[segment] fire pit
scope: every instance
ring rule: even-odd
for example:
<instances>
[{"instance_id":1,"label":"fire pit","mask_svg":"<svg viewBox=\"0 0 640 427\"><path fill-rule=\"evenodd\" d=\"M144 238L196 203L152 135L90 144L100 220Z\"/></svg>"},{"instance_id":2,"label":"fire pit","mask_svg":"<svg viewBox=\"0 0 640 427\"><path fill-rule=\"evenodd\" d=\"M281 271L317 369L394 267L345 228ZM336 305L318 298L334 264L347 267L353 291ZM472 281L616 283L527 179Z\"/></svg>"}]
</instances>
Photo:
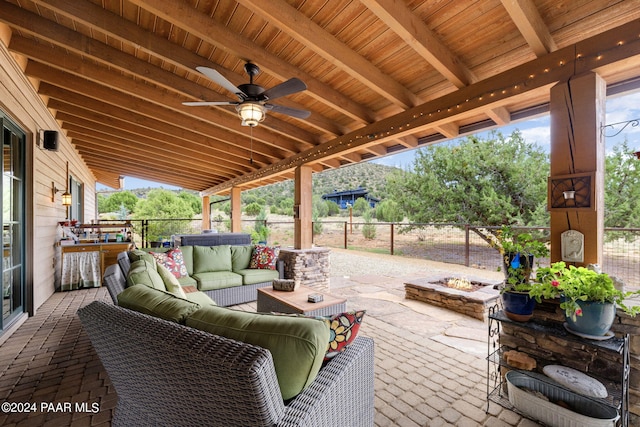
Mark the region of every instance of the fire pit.
<instances>
[{"instance_id":1,"label":"fire pit","mask_svg":"<svg viewBox=\"0 0 640 427\"><path fill-rule=\"evenodd\" d=\"M448 276L436 276L425 278L415 279L410 282L405 283L405 298L425 302L436 306L445 308L482 320L486 319L489 307L495 304L500 292L493 287L501 281L446 275Z\"/></svg>"}]
</instances>

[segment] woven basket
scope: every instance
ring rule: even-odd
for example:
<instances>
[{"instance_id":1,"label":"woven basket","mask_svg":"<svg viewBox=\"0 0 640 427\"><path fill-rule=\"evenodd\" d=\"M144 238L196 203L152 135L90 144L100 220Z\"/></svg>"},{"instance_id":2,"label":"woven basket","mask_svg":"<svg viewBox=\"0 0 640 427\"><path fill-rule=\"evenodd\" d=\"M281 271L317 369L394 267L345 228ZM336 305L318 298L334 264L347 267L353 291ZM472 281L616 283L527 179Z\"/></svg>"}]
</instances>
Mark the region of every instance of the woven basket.
<instances>
[{"instance_id":1,"label":"woven basket","mask_svg":"<svg viewBox=\"0 0 640 427\"><path fill-rule=\"evenodd\" d=\"M300 282L293 279L273 279L272 285L274 290L291 292L296 290L300 287Z\"/></svg>"}]
</instances>

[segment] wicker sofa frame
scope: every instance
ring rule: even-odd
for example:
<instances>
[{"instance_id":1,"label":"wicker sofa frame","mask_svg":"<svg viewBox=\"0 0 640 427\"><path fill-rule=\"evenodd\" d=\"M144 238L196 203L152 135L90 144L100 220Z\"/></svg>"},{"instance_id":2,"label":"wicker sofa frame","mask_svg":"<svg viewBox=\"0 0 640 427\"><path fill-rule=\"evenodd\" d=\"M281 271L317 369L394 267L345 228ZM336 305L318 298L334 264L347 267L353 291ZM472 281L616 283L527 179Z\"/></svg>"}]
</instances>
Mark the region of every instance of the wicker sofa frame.
<instances>
[{"instance_id":1,"label":"wicker sofa frame","mask_svg":"<svg viewBox=\"0 0 640 427\"><path fill-rule=\"evenodd\" d=\"M272 286L272 281L267 281L248 285L236 286L219 289L202 291L215 301L218 306L225 307L255 301L257 298L257 289L263 287ZM118 254L117 258L122 274L126 282L126 277L130 267L130 261L127 252L125 251ZM282 260L278 260L277 267L280 279L284 277L284 264ZM105 269L105 276L103 280L107 285L109 284L107 276L109 272ZM120 292L124 289L125 284L123 282ZM114 288L119 288L120 286L114 285ZM112 276L111 280L117 279Z\"/></svg>"},{"instance_id":2,"label":"wicker sofa frame","mask_svg":"<svg viewBox=\"0 0 640 427\"><path fill-rule=\"evenodd\" d=\"M323 368L310 386L289 402L283 402L281 396L270 352L260 347L232 340L96 300L78 311L81 322L100 358L118 395L118 401L112 421L113 426L149 425L186 426L218 425L223 426L372 426L374 422L374 344L371 338L358 337L346 350L335 357Z\"/></svg>"}]
</instances>

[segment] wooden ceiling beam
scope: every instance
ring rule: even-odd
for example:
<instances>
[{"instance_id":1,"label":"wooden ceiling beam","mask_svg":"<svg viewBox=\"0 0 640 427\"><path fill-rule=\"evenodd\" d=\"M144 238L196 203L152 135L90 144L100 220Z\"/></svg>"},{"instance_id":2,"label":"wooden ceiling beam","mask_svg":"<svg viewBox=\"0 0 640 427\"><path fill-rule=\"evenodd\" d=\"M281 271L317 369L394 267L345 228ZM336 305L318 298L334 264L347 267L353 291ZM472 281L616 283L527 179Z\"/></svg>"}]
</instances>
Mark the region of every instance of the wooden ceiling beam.
<instances>
[{"instance_id":1,"label":"wooden ceiling beam","mask_svg":"<svg viewBox=\"0 0 640 427\"><path fill-rule=\"evenodd\" d=\"M216 194L242 182L252 181L282 170L288 170L297 165L316 162L323 156L332 156L339 152L349 152L415 133L468 116L488 108L504 107L511 99L525 97L527 93L533 90L567 80L576 73L580 73L640 54L640 40L636 22L631 22L616 28L589 38L513 68L424 104L375 123L296 155L243 177L235 178L223 184L207 189L204 194ZM607 47L607 55L601 54L603 47ZM620 40L626 40L621 45Z\"/></svg>"},{"instance_id":2,"label":"wooden ceiling beam","mask_svg":"<svg viewBox=\"0 0 640 427\"><path fill-rule=\"evenodd\" d=\"M215 168L215 174L224 177L233 177L237 172L237 165L228 165L222 162L217 158L207 153L189 149L183 146L171 145L149 138L142 140L143 144L133 144L129 134L125 132L116 133L112 127L80 121L68 114L59 112L55 117L64 123L69 137L73 132L105 141L107 144L100 149L107 152L114 147L118 147L140 155L140 160L153 154L152 162L161 157L166 160L183 162L189 167L195 166L201 169ZM247 172L252 170L246 167Z\"/></svg>"},{"instance_id":3,"label":"wooden ceiling beam","mask_svg":"<svg viewBox=\"0 0 640 427\"><path fill-rule=\"evenodd\" d=\"M208 143L222 151L226 150L228 144L232 144L239 148L247 149L249 142L248 138L229 137L225 140L226 135L218 128L207 123L191 120L181 120L180 116L172 112L152 107L136 98L108 90L100 86L76 79L58 80L52 83L48 82L55 73L51 73L47 75L37 74L47 81L40 84L39 90L42 95L49 96L74 103L86 109L95 109L109 115L144 126L164 125L162 127L176 128L199 134L210 139ZM254 141L254 151L273 159L281 159L294 151L286 151ZM80 89L82 93L90 94L92 99L73 91ZM34 72L30 65L27 68L27 73ZM282 145L286 145L286 140L282 140ZM57 83L67 87L57 86ZM151 127L152 130L158 127ZM101 100L110 101L108 103Z\"/></svg>"},{"instance_id":4,"label":"wooden ceiling beam","mask_svg":"<svg viewBox=\"0 0 640 427\"><path fill-rule=\"evenodd\" d=\"M259 1L247 0L235 0L257 15L284 30L288 36L292 37L311 49L326 60L344 71L353 78L388 100L405 109L420 104L420 99L402 85L383 73L368 60L363 57L294 8L282 0Z\"/></svg>"},{"instance_id":5,"label":"wooden ceiling beam","mask_svg":"<svg viewBox=\"0 0 640 427\"><path fill-rule=\"evenodd\" d=\"M337 111L361 123L370 123L376 120L376 114L310 75L292 66L283 60L271 54L251 41L229 30L206 14L200 12L187 3L178 3L172 0L129 0L135 5L152 13L203 40L239 58L249 59L258 64L265 71L284 81L292 77L297 77L305 82L308 88L308 95Z\"/></svg>"},{"instance_id":6,"label":"wooden ceiling beam","mask_svg":"<svg viewBox=\"0 0 640 427\"><path fill-rule=\"evenodd\" d=\"M490 119L494 121L497 125L502 126L509 124L511 121L511 117L510 113L506 107L499 107L501 108L487 109L485 112Z\"/></svg>"},{"instance_id":7,"label":"wooden ceiling beam","mask_svg":"<svg viewBox=\"0 0 640 427\"><path fill-rule=\"evenodd\" d=\"M34 4L49 9L58 14L79 22L88 27L103 33L107 36L141 50L185 72L197 75L200 80L204 80L208 84L212 83L207 79L202 77L194 69L199 66L204 66L216 69L232 83L237 86L246 82L246 76L229 71L205 58L154 33L149 32L132 22L106 10L96 4L83 0L78 0L71 2L64 0L32 0ZM319 114L314 113L304 121L322 131L337 135L342 133L334 122ZM307 109L304 106L285 98L278 99L278 104L295 109ZM223 90L216 100L221 100L225 97L230 100L236 101L236 97L229 97L229 93Z\"/></svg>"},{"instance_id":8,"label":"wooden ceiling beam","mask_svg":"<svg viewBox=\"0 0 640 427\"><path fill-rule=\"evenodd\" d=\"M503 6L536 56L540 57L546 54L557 50L557 46L554 40L535 5L532 0L501 0Z\"/></svg>"},{"instance_id":9,"label":"wooden ceiling beam","mask_svg":"<svg viewBox=\"0 0 640 427\"><path fill-rule=\"evenodd\" d=\"M62 122L79 123L84 123L88 126L93 126L97 129L102 129L106 132L115 135L123 134L129 135L132 142L139 141L142 146L145 139L149 139L181 151L190 152L194 155L204 156L212 161L225 160L230 166L241 170L247 167L247 149L241 150L235 147L230 147L226 150L214 147L209 139L201 135L177 128L172 128L167 124L159 123L157 128L152 128L153 124L138 125L112 116L107 116L94 110L88 110L78 106L66 103L57 99L50 99L47 105L52 109L56 110L56 119ZM254 163L258 166L264 166L271 163L273 159L254 153Z\"/></svg>"},{"instance_id":10,"label":"wooden ceiling beam","mask_svg":"<svg viewBox=\"0 0 640 427\"><path fill-rule=\"evenodd\" d=\"M218 169L210 165L200 166L192 163L182 164L179 170L175 169L177 158L173 160L162 155L156 155L158 150L128 149L125 140L102 134L94 131L90 132L85 129L75 127L69 131L69 135L73 140L73 145L79 150L85 150L92 153L90 157L94 160L100 159L107 164L117 165L130 160L135 164L147 168L161 168L172 173L178 173L184 177L192 180L202 178L214 182L223 182L230 178L228 174L220 173ZM148 165L138 160L142 157L154 155L153 163ZM108 146L109 150L103 150Z\"/></svg>"},{"instance_id":11,"label":"wooden ceiling beam","mask_svg":"<svg viewBox=\"0 0 640 427\"><path fill-rule=\"evenodd\" d=\"M206 88L190 80L186 79L143 60L62 26L14 6L0 8L0 20L10 26L72 52L77 55L76 61L82 61L80 57L87 57L103 65L112 77L119 76L111 70L115 69L153 84L170 92L187 97L180 101L176 100L176 106L186 110L194 108L181 105L181 101L188 100L216 99L222 96L217 92ZM315 136L305 132L289 123L278 119L270 115L269 123L275 130L284 135L291 137L295 136L301 141L308 143L314 140ZM236 130L240 120L236 117L234 122L229 122L228 130ZM72 57L68 54L67 67L73 67ZM120 86L112 83L109 87L122 90ZM146 92L154 92L147 84ZM19 44L12 37L12 44ZM84 74L83 77L91 77L91 74ZM45 59L39 58L43 62L48 63ZM14 45L11 49L19 49ZM23 45L28 44L23 39ZM40 52L45 49L41 46Z\"/></svg>"},{"instance_id":12,"label":"wooden ceiling beam","mask_svg":"<svg viewBox=\"0 0 640 427\"><path fill-rule=\"evenodd\" d=\"M433 33L422 21L409 10L403 1L391 0L370 0L363 4L370 10L405 42L419 54L441 74L454 85L458 88L464 87L477 80L470 71Z\"/></svg>"},{"instance_id":13,"label":"wooden ceiling beam","mask_svg":"<svg viewBox=\"0 0 640 427\"><path fill-rule=\"evenodd\" d=\"M445 123L434 127L434 129L447 138L454 138L458 136L459 136L459 127L456 123L452 122L448 122L450 123Z\"/></svg>"}]
</instances>

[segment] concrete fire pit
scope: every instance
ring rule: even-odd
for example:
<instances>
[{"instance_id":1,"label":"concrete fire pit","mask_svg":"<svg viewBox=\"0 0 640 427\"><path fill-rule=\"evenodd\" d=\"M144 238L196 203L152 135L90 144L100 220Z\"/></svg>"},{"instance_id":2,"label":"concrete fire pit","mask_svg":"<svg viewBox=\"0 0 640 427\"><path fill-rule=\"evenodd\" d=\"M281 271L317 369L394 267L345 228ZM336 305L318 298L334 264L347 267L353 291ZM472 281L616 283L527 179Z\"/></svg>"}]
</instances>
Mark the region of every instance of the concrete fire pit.
<instances>
[{"instance_id":1,"label":"concrete fire pit","mask_svg":"<svg viewBox=\"0 0 640 427\"><path fill-rule=\"evenodd\" d=\"M449 274L417 279L405 283L405 298L420 301L436 306L445 308L482 320L486 319L489 307L494 305L499 297L499 291L493 287L502 282L498 280L492 281L484 278L456 276ZM447 286L448 279L468 279L461 282L471 282L472 289L461 289ZM461 280L453 280L458 282Z\"/></svg>"}]
</instances>

